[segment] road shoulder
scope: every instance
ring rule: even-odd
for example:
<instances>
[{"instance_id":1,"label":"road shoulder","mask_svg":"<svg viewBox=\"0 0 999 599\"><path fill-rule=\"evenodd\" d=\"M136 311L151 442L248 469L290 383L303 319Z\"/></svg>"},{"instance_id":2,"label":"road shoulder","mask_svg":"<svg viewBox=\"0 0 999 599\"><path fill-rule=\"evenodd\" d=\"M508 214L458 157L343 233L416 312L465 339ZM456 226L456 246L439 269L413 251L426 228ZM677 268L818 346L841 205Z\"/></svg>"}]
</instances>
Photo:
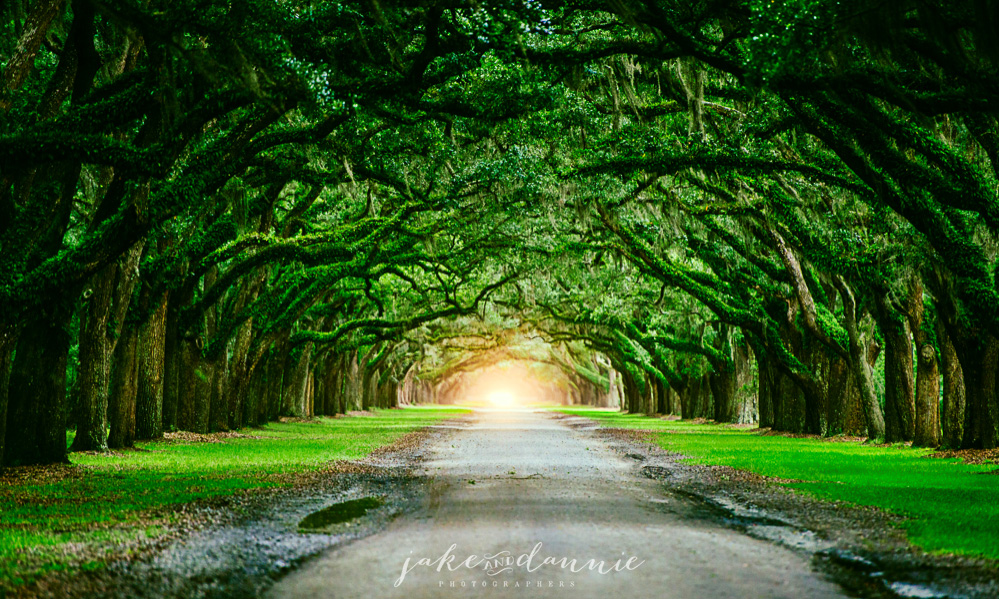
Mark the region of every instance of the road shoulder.
<instances>
[{"instance_id":1,"label":"road shoulder","mask_svg":"<svg viewBox=\"0 0 999 599\"><path fill-rule=\"evenodd\" d=\"M994 562L957 555L930 554L910 544L899 524L904 518L880 509L837 501L825 501L783 486L789 482L727 467L692 464L681 455L664 450L655 441L655 431L607 428L592 420L558 413L557 418L569 427L591 430L622 455L632 460L643 475L661 482L667 492L699 500L720 520L755 537L773 542L810 555L814 566L853 594L864 597L961 597L983 599L999 596L999 570Z\"/></svg>"}]
</instances>

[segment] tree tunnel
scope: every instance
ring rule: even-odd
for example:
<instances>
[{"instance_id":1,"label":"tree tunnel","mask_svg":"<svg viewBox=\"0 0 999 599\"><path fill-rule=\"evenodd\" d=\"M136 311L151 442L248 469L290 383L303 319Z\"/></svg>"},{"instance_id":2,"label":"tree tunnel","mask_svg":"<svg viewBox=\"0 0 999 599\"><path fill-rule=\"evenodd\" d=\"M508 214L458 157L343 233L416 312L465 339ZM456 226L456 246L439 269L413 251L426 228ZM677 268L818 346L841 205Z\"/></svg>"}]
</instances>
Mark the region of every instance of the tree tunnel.
<instances>
[{"instance_id":1,"label":"tree tunnel","mask_svg":"<svg viewBox=\"0 0 999 599\"><path fill-rule=\"evenodd\" d=\"M286 415L319 416L411 403L460 401L492 367L530 375L545 400L764 427L799 434L852 435L931 446L994 448L999 440L999 293L996 286L999 160L994 38L984 3L816 3L706 2L664 10L659 2L558 3L238 2L108 2L40 0L5 4L0 39L0 462L9 465L66 461L67 428L76 430L72 450L106 451L176 430L203 432L256 426Z\"/></svg>"}]
</instances>

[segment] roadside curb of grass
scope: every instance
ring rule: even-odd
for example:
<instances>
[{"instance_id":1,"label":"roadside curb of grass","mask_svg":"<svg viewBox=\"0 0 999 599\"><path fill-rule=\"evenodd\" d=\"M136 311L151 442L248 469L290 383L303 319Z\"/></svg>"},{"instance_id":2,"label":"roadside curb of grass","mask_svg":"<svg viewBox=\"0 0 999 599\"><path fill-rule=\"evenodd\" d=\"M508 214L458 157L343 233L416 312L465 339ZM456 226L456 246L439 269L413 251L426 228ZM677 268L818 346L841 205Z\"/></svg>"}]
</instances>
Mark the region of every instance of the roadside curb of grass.
<instances>
[{"instance_id":1,"label":"roadside curb of grass","mask_svg":"<svg viewBox=\"0 0 999 599\"><path fill-rule=\"evenodd\" d=\"M813 565L855 596L876 598L935 597L993 598L999 596L999 562L980 557L928 552L909 542L904 525L907 518L877 507L819 497L798 485L804 481L776 478L729 466L692 462L690 456L663 448L656 438L669 433L661 430L634 428L615 428L600 420L563 412L554 416L568 426L592 431L609 443L620 456L633 462L640 474L661 483L667 492L695 501L704 506L712 519L765 541L779 544L811 557Z\"/></svg>"},{"instance_id":2,"label":"roadside curb of grass","mask_svg":"<svg viewBox=\"0 0 999 599\"><path fill-rule=\"evenodd\" d=\"M0 599L51 596L91 596L86 587L112 580L134 564L148 562L169 549L175 543L217 528L222 529L236 524L259 510L260 506L322 488L322 492L328 499L332 488L368 477L384 475L387 470L399 467L400 454L411 453L434 434L434 426L462 415L454 414L427 423L369 451L368 455L355 459L335 459L318 466L301 465L290 471L276 472L261 472L256 486L229 490L224 494L198 498L187 502L165 504L133 514L140 523L150 517L156 524L156 534L145 535L146 525L126 520L108 528L120 530L123 536L129 537L128 542L108 544L104 541L74 544L71 555L57 568L17 573L25 579L22 583L11 584L11 579L0 579ZM70 477L86 479L80 472L94 467L76 464L68 467L76 471ZM208 435L191 443L222 445ZM380 463L394 458L397 463L393 466ZM93 532L100 527L81 529L83 533ZM344 486L339 492L349 492Z\"/></svg>"}]
</instances>

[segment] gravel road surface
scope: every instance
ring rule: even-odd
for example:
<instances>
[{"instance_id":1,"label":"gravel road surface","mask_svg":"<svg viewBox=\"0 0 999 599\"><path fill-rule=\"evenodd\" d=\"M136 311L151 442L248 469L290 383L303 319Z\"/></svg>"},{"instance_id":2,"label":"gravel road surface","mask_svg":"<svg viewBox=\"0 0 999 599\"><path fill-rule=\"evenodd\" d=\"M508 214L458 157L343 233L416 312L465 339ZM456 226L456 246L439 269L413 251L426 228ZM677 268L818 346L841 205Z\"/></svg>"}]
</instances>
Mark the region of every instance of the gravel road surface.
<instances>
[{"instance_id":1,"label":"gravel road surface","mask_svg":"<svg viewBox=\"0 0 999 599\"><path fill-rule=\"evenodd\" d=\"M525 410L479 410L469 426L430 445L422 471L432 480L423 508L400 515L381 532L321 554L277 582L266 595L272 599L475 597L570 597L577 598L640 597L675 598L819 598L844 596L840 588L812 569L807 553L752 537L706 515L701 502L667 493L662 484L641 475L639 463L619 454L587 427L571 427L548 412Z\"/></svg>"}]
</instances>

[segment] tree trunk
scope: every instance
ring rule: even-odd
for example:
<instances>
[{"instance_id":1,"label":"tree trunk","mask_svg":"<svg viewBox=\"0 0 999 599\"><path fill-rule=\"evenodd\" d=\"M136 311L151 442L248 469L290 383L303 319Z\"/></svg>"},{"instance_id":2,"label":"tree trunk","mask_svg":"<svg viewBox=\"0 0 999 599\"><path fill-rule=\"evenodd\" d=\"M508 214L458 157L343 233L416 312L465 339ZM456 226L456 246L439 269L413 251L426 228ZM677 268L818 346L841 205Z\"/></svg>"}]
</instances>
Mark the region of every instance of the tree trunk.
<instances>
[{"instance_id":1,"label":"tree trunk","mask_svg":"<svg viewBox=\"0 0 999 599\"><path fill-rule=\"evenodd\" d=\"M336 355L329 351L324 361L324 369L320 374L323 380L323 414L327 416L334 416L337 412L337 401L339 386L339 379L337 368L339 361Z\"/></svg>"},{"instance_id":2,"label":"tree trunk","mask_svg":"<svg viewBox=\"0 0 999 599\"><path fill-rule=\"evenodd\" d=\"M623 377L626 409L627 413L641 413L641 391L635 378L630 369L626 368L622 373Z\"/></svg>"},{"instance_id":3,"label":"tree trunk","mask_svg":"<svg viewBox=\"0 0 999 599\"><path fill-rule=\"evenodd\" d=\"M965 398L966 402L962 448L985 449L993 449L997 446L996 389L996 372L999 359L999 339L989 334L984 334L981 338L971 337L960 344L955 344L963 372L966 394Z\"/></svg>"},{"instance_id":4,"label":"tree trunk","mask_svg":"<svg viewBox=\"0 0 999 599\"><path fill-rule=\"evenodd\" d=\"M806 403L804 390L790 377L778 372L776 390L776 396L774 400L774 417L773 430L794 433L806 433Z\"/></svg>"},{"instance_id":5,"label":"tree trunk","mask_svg":"<svg viewBox=\"0 0 999 599\"><path fill-rule=\"evenodd\" d=\"M875 440L883 439L885 435L885 426L884 415L877 398L871 374L871 367L868 361L868 345L861 336L859 330L856 300L850 288L842 277L837 276L834 280L837 288L840 292L844 307L844 319L849 339L851 368L857 384L865 419L868 438Z\"/></svg>"},{"instance_id":6,"label":"tree trunk","mask_svg":"<svg viewBox=\"0 0 999 599\"><path fill-rule=\"evenodd\" d=\"M217 363L206 358L203 353L204 345L204 337L198 337L194 343L195 351L193 355L194 363L195 394L194 401L194 421L193 432L204 434L210 432L210 421L212 390L216 375Z\"/></svg>"},{"instance_id":7,"label":"tree trunk","mask_svg":"<svg viewBox=\"0 0 999 599\"><path fill-rule=\"evenodd\" d=\"M772 428L774 423L774 405L773 396L776 390L776 373L769 359L764 356L761 352L757 352L757 367L759 379L758 388L759 420L759 426L762 428Z\"/></svg>"},{"instance_id":8,"label":"tree trunk","mask_svg":"<svg viewBox=\"0 0 999 599\"><path fill-rule=\"evenodd\" d=\"M708 375L709 384L714 401L714 421L722 423L732 423L738 420L736 396L737 384L734 363L731 368Z\"/></svg>"},{"instance_id":9,"label":"tree trunk","mask_svg":"<svg viewBox=\"0 0 999 599\"><path fill-rule=\"evenodd\" d=\"M309 404L309 383L312 367L312 358L313 343L307 343L303 351L302 355L298 363L294 377L295 382L294 393L294 401L297 413L303 417L308 417L312 414L312 410Z\"/></svg>"},{"instance_id":10,"label":"tree trunk","mask_svg":"<svg viewBox=\"0 0 999 599\"><path fill-rule=\"evenodd\" d=\"M137 355L139 329L136 323L125 324L139 272L139 263L143 254L144 242L139 242L132 246L119 261L118 276L115 282L113 320L118 323L115 335L120 336L115 343L109 403L109 425L112 430L107 444L113 448L130 447L134 445L136 404L138 373L138 360Z\"/></svg>"},{"instance_id":11,"label":"tree trunk","mask_svg":"<svg viewBox=\"0 0 999 599\"><path fill-rule=\"evenodd\" d=\"M300 417L308 416L305 407L305 386L308 375L311 360L312 344L308 343L298 352L291 353L285 363L285 374L282 393L282 414Z\"/></svg>"},{"instance_id":12,"label":"tree trunk","mask_svg":"<svg viewBox=\"0 0 999 599\"><path fill-rule=\"evenodd\" d=\"M315 410L315 398L316 378L314 372L310 371L307 378L305 397L306 395L306 413L308 417L312 417L316 415Z\"/></svg>"},{"instance_id":13,"label":"tree trunk","mask_svg":"<svg viewBox=\"0 0 999 599\"><path fill-rule=\"evenodd\" d=\"M656 412L656 408L658 400L656 394L656 386L651 378L647 374L645 377L645 389L643 395L643 412L648 416L654 416Z\"/></svg>"},{"instance_id":14,"label":"tree trunk","mask_svg":"<svg viewBox=\"0 0 999 599\"><path fill-rule=\"evenodd\" d=\"M940 444L939 399L940 385L937 356L933 345L927 343L922 345L919 351L919 357L916 383L918 403L916 407L916 419L913 446L926 447L936 447Z\"/></svg>"},{"instance_id":15,"label":"tree trunk","mask_svg":"<svg viewBox=\"0 0 999 599\"><path fill-rule=\"evenodd\" d=\"M335 364L335 370L332 389L334 405L333 414L344 414L346 409L347 354L341 353L336 355Z\"/></svg>"},{"instance_id":16,"label":"tree trunk","mask_svg":"<svg viewBox=\"0 0 999 599\"><path fill-rule=\"evenodd\" d=\"M0 332L0 467L4 464L4 451L6 439L6 430L8 406L8 396L11 368L14 350L17 340L17 335L11 331Z\"/></svg>"},{"instance_id":17,"label":"tree trunk","mask_svg":"<svg viewBox=\"0 0 999 599\"><path fill-rule=\"evenodd\" d=\"M369 367L365 369L363 392L362 399L362 410L369 410L374 407L377 407L377 403L378 381L379 373L377 369L373 370Z\"/></svg>"},{"instance_id":18,"label":"tree trunk","mask_svg":"<svg viewBox=\"0 0 999 599\"><path fill-rule=\"evenodd\" d=\"M389 379L384 382L380 382L378 385L378 406L383 409L388 409L394 407L394 398L396 395L396 387Z\"/></svg>"},{"instance_id":19,"label":"tree trunk","mask_svg":"<svg viewBox=\"0 0 999 599\"><path fill-rule=\"evenodd\" d=\"M359 368L361 375L361 385L360 389L361 401L361 409L366 411L374 405L375 397L375 392L372 386L372 377L377 375L377 365L372 363L372 360L379 351L379 344L375 344L364 355L359 364Z\"/></svg>"},{"instance_id":20,"label":"tree trunk","mask_svg":"<svg viewBox=\"0 0 999 599\"><path fill-rule=\"evenodd\" d=\"M599 407L610 407L615 406L615 399L617 372L613 367L608 369L608 388L606 393L600 398Z\"/></svg>"},{"instance_id":21,"label":"tree trunk","mask_svg":"<svg viewBox=\"0 0 999 599\"><path fill-rule=\"evenodd\" d=\"M939 362L934 343L935 312L931 303L929 312L923 298L922 280L914 277L906 307L915 345L918 352L916 377L915 416L913 446L936 447L940 444L939 398L940 390Z\"/></svg>"},{"instance_id":22,"label":"tree trunk","mask_svg":"<svg viewBox=\"0 0 999 599\"><path fill-rule=\"evenodd\" d=\"M113 262L92 278L84 294L85 300L81 310L80 319L78 358L79 362L76 386L76 407L74 411L76 426L76 434L70 451L106 451L108 447L108 422L107 418L109 381L115 340L109 327L116 282L118 278L119 265Z\"/></svg>"},{"instance_id":23,"label":"tree trunk","mask_svg":"<svg viewBox=\"0 0 999 599\"><path fill-rule=\"evenodd\" d=\"M828 365L828 382L826 428L825 436L833 436L843 434L846 427L846 422L851 406L851 402L856 399L855 387L848 362L841 358L833 358Z\"/></svg>"},{"instance_id":24,"label":"tree trunk","mask_svg":"<svg viewBox=\"0 0 999 599\"><path fill-rule=\"evenodd\" d=\"M229 370L229 345L228 340L221 351L202 356L203 371L205 375L199 395L199 428L207 432L228 430L228 406L225 400L225 391ZM220 307L217 303L204 310L205 333L204 331L205 346L214 341L219 330ZM204 274L203 287L205 291L212 289L218 278L218 266L213 266Z\"/></svg>"},{"instance_id":25,"label":"tree trunk","mask_svg":"<svg viewBox=\"0 0 999 599\"><path fill-rule=\"evenodd\" d=\"M885 341L885 408L884 412L885 424L885 441L890 443L909 441L913 440L915 417L915 384L913 370L913 347L908 321L889 305L885 297L879 299L879 325Z\"/></svg>"},{"instance_id":26,"label":"tree trunk","mask_svg":"<svg viewBox=\"0 0 999 599\"><path fill-rule=\"evenodd\" d=\"M179 340L179 350L177 392L177 429L185 431L194 431L197 426L196 401L198 391L197 378L200 374L198 367L198 354L200 350L196 346L199 338L182 336Z\"/></svg>"},{"instance_id":27,"label":"tree trunk","mask_svg":"<svg viewBox=\"0 0 999 599\"><path fill-rule=\"evenodd\" d=\"M135 438L135 423L138 368L137 350L138 346L138 329L128 325L116 345L109 403L109 421L111 430L108 442L109 447L114 448L133 447Z\"/></svg>"},{"instance_id":28,"label":"tree trunk","mask_svg":"<svg viewBox=\"0 0 999 599\"><path fill-rule=\"evenodd\" d=\"M343 413L355 410L359 410L361 405L362 385L360 369L357 352L356 349L345 356L345 363L343 405Z\"/></svg>"},{"instance_id":29,"label":"tree trunk","mask_svg":"<svg viewBox=\"0 0 999 599\"><path fill-rule=\"evenodd\" d=\"M177 418L181 391L181 381L180 374L182 369L181 354L182 341L178 329L177 301L172 292L166 301L167 309L164 331L163 392L162 425L163 432L176 430L178 422Z\"/></svg>"},{"instance_id":30,"label":"tree trunk","mask_svg":"<svg viewBox=\"0 0 999 599\"><path fill-rule=\"evenodd\" d=\"M724 324L716 325L717 331L714 346L726 359L725 363L712 363L713 372L708 375L708 381L713 401L712 417L717 422L735 422L738 418L736 407L737 376L731 328Z\"/></svg>"},{"instance_id":31,"label":"tree trunk","mask_svg":"<svg viewBox=\"0 0 999 599\"><path fill-rule=\"evenodd\" d=\"M811 371L817 374L813 390L805 393L805 429L808 434L825 435L828 429L828 422L827 418L829 406L830 372L832 359L828 350L813 339L807 338L807 354Z\"/></svg>"},{"instance_id":32,"label":"tree trunk","mask_svg":"<svg viewBox=\"0 0 999 599\"><path fill-rule=\"evenodd\" d=\"M166 319L166 302L164 298L151 318L140 326L136 390L136 439L156 439L163 435L163 401Z\"/></svg>"},{"instance_id":33,"label":"tree trunk","mask_svg":"<svg viewBox=\"0 0 999 599\"><path fill-rule=\"evenodd\" d=\"M938 342L940 349L940 362L942 366L943 389L942 446L951 449L958 449L962 443L965 408L965 385L963 371L955 349L942 320L938 318L936 324L936 330Z\"/></svg>"},{"instance_id":34,"label":"tree trunk","mask_svg":"<svg viewBox=\"0 0 999 599\"><path fill-rule=\"evenodd\" d=\"M758 420L758 407L756 390L754 384L756 377L756 373L753 367L753 351L747 343L736 344L734 353L736 396L734 410L736 421L741 424L756 424Z\"/></svg>"},{"instance_id":35,"label":"tree trunk","mask_svg":"<svg viewBox=\"0 0 999 599\"><path fill-rule=\"evenodd\" d=\"M685 382L681 398L681 419L692 419L697 417L698 402L701 392L700 386L702 382L701 377L694 377L686 374L684 377Z\"/></svg>"},{"instance_id":36,"label":"tree trunk","mask_svg":"<svg viewBox=\"0 0 999 599\"><path fill-rule=\"evenodd\" d=\"M713 396L707 374L701 376L700 393L697 417L707 419L712 417L714 412L713 407Z\"/></svg>"},{"instance_id":37,"label":"tree trunk","mask_svg":"<svg viewBox=\"0 0 999 599\"><path fill-rule=\"evenodd\" d=\"M243 405L243 413L241 417L245 427L257 425L256 416L260 409L260 404L266 401L267 389L266 361L261 360L249 370L246 395Z\"/></svg>"},{"instance_id":38,"label":"tree trunk","mask_svg":"<svg viewBox=\"0 0 999 599\"><path fill-rule=\"evenodd\" d=\"M267 379L268 391L266 404L264 408L257 416L257 425L263 425L269 420L275 420L281 415L283 383L286 376L291 376L284 367L285 361L284 351L279 352L275 346L268 357Z\"/></svg>"},{"instance_id":39,"label":"tree trunk","mask_svg":"<svg viewBox=\"0 0 999 599\"><path fill-rule=\"evenodd\" d=\"M658 414L667 414L669 409L668 386L662 380L656 379L655 386L655 395L657 399L655 412ZM600 392L595 386L591 385L593 392L592 396L593 402L589 405L597 405Z\"/></svg>"},{"instance_id":40,"label":"tree trunk","mask_svg":"<svg viewBox=\"0 0 999 599\"><path fill-rule=\"evenodd\" d=\"M252 337L252 319L249 319L240 326L236 335L229 364L229 375L227 381L228 425L230 429L235 430L240 428L244 425L243 412L243 404L248 400L250 377L248 370L248 354Z\"/></svg>"},{"instance_id":41,"label":"tree trunk","mask_svg":"<svg viewBox=\"0 0 999 599\"><path fill-rule=\"evenodd\" d=\"M208 409L208 430L213 431L229 431L228 414L228 406L226 396L226 392L229 374L228 351L223 351L222 355L214 361L212 372L212 376L209 390Z\"/></svg>"},{"instance_id":42,"label":"tree trunk","mask_svg":"<svg viewBox=\"0 0 999 599\"><path fill-rule=\"evenodd\" d=\"M9 377L7 419L4 464L10 465L48 464L67 461L65 414L66 378L67 359L71 339L68 332L71 316L71 308L66 298L49 308L48 312L28 323L21 332Z\"/></svg>"},{"instance_id":43,"label":"tree trunk","mask_svg":"<svg viewBox=\"0 0 999 599\"><path fill-rule=\"evenodd\" d=\"M776 376L773 397L774 420L772 429L776 431L799 433L806 432L806 399L804 391L787 372L778 371ZM785 315L781 316L779 334L783 344L794 356L804 356L804 337L795 322L798 311L798 302L789 300Z\"/></svg>"}]
</instances>

